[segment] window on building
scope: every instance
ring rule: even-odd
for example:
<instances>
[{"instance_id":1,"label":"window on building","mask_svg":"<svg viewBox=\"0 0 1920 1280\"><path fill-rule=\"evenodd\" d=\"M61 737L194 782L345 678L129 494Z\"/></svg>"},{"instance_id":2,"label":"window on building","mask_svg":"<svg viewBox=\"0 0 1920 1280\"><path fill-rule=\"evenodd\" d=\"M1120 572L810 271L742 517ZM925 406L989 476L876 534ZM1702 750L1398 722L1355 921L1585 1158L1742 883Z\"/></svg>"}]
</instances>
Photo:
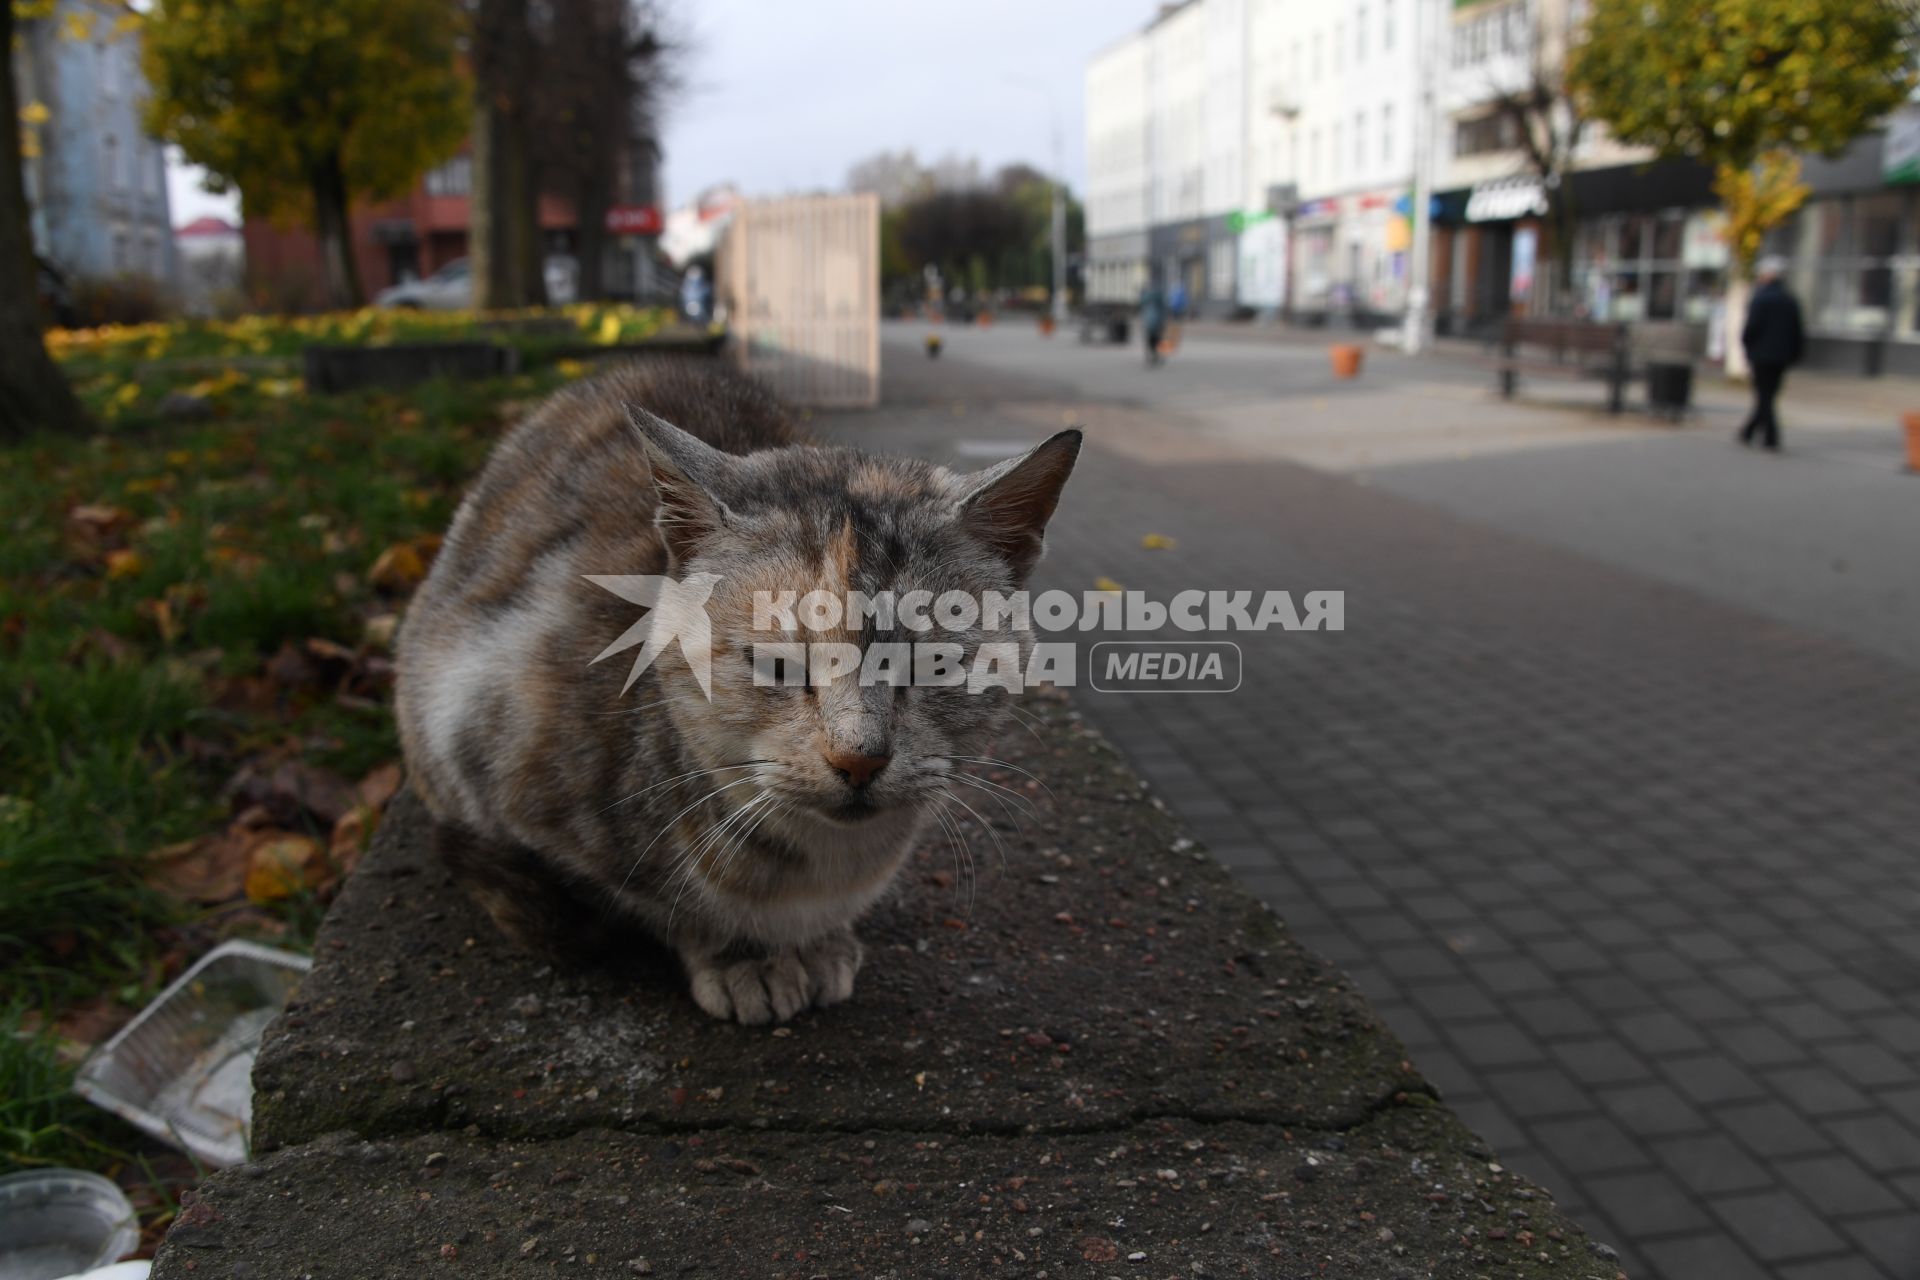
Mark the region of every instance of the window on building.
<instances>
[{"instance_id":1,"label":"window on building","mask_svg":"<svg viewBox=\"0 0 1920 1280\"><path fill-rule=\"evenodd\" d=\"M94 45L101 92L107 99L118 98L121 85L120 51L113 43L102 42Z\"/></svg>"},{"instance_id":2,"label":"window on building","mask_svg":"<svg viewBox=\"0 0 1920 1280\"><path fill-rule=\"evenodd\" d=\"M1394 48L1395 29L1394 14L1395 0L1382 0L1382 50L1390 51Z\"/></svg>"},{"instance_id":3,"label":"window on building","mask_svg":"<svg viewBox=\"0 0 1920 1280\"><path fill-rule=\"evenodd\" d=\"M162 189L165 159L163 149L158 146L142 146L143 158L139 166L141 182L142 195L149 198L157 197Z\"/></svg>"},{"instance_id":4,"label":"window on building","mask_svg":"<svg viewBox=\"0 0 1920 1280\"><path fill-rule=\"evenodd\" d=\"M116 229L112 237L112 254L113 268L116 275L126 275L131 269L130 253L130 236L124 229Z\"/></svg>"},{"instance_id":5,"label":"window on building","mask_svg":"<svg viewBox=\"0 0 1920 1280\"><path fill-rule=\"evenodd\" d=\"M1315 82L1320 81L1322 74L1322 37L1320 33L1314 33L1312 45L1312 77Z\"/></svg>"},{"instance_id":6,"label":"window on building","mask_svg":"<svg viewBox=\"0 0 1920 1280\"><path fill-rule=\"evenodd\" d=\"M1331 64L1333 71L1337 72L1342 68L1344 56L1345 32L1344 23L1336 22L1334 25L1331 44Z\"/></svg>"},{"instance_id":7,"label":"window on building","mask_svg":"<svg viewBox=\"0 0 1920 1280\"><path fill-rule=\"evenodd\" d=\"M1391 167L1395 162L1394 109L1392 103L1382 105L1381 114L1381 145L1380 152L1381 164L1385 167Z\"/></svg>"},{"instance_id":8,"label":"window on building","mask_svg":"<svg viewBox=\"0 0 1920 1280\"><path fill-rule=\"evenodd\" d=\"M1353 161L1356 172L1365 172L1365 157L1366 117L1365 112L1356 112L1353 124Z\"/></svg>"},{"instance_id":9,"label":"window on building","mask_svg":"<svg viewBox=\"0 0 1920 1280\"><path fill-rule=\"evenodd\" d=\"M1502 113L1457 121L1455 126L1454 155L1464 157L1506 151L1518 146L1520 141L1517 128L1511 117Z\"/></svg>"},{"instance_id":10,"label":"window on building","mask_svg":"<svg viewBox=\"0 0 1920 1280\"><path fill-rule=\"evenodd\" d=\"M1330 144L1328 175L1330 179L1339 177L1344 144L1343 126L1337 123L1332 126Z\"/></svg>"},{"instance_id":11,"label":"window on building","mask_svg":"<svg viewBox=\"0 0 1920 1280\"><path fill-rule=\"evenodd\" d=\"M126 174L123 166L124 158L117 137L111 134L103 135L102 143L104 168L108 186L111 191L119 192L126 190Z\"/></svg>"},{"instance_id":12,"label":"window on building","mask_svg":"<svg viewBox=\"0 0 1920 1280\"><path fill-rule=\"evenodd\" d=\"M159 280L165 276L164 264L160 242L156 235L150 232L143 236L144 271L150 279Z\"/></svg>"},{"instance_id":13,"label":"window on building","mask_svg":"<svg viewBox=\"0 0 1920 1280\"><path fill-rule=\"evenodd\" d=\"M1355 11L1355 32L1354 53L1356 65L1365 60L1367 41L1366 37L1368 12L1366 4L1359 4Z\"/></svg>"},{"instance_id":14,"label":"window on building","mask_svg":"<svg viewBox=\"0 0 1920 1280\"><path fill-rule=\"evenodd\" d=\"M428 172L425 179L426 192L432 196L467 196L471 195L472 173L472 163L470 155L460 155L449 159Z\"/></svg>"}]
</instances>

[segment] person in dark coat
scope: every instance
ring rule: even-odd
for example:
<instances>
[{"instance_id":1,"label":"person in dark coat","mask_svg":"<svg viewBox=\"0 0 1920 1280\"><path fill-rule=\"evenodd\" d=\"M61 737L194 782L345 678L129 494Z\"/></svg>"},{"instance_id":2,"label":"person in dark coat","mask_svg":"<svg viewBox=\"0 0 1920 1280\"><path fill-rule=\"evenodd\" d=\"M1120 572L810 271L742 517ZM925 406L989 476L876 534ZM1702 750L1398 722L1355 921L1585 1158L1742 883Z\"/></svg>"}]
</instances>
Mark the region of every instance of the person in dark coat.
<instances>
[{"instance_id":1,"label":"person in dark coat","mask_svg":"<svg viewBox=\"0 0 1920 1280\"><path fill-rule=\"evenodd\" d=\"M1766 449L1779 449L1779 429L1774 406L1788 368L1800 359L1804 348L1804 329L1799 304L1781 281L1787 265L1781 257L1771 256L1761 259L1755 276L1759 283L1750 300L1741 339L1752 373L1755 407L1739 436L1740 444L1751 445L1757 436Z\"/></svg>"},{"instance_id":2,"label":"person in dark coat","mask_svg":"<svg viewBox=\"0 0 1920 1280\"><path fill-rule=\"evenodd\" d=\"M1164 335L1166 320L1166 306L1164 297L1156 281L1150 279L1140 292L1138 306L1140 323L1144 334L1146 349L1146 362L1150 366L1160 363L1160 346Z\"/></svg>"}]
</instances>

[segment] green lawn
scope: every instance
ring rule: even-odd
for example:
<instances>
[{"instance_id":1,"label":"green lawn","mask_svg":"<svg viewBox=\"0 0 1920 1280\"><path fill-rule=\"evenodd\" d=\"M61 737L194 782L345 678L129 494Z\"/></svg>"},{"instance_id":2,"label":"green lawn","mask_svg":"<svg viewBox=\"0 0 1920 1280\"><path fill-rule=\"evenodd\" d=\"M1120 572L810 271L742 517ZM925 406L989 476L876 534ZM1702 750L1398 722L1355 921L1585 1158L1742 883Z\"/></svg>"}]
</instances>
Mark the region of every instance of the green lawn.
<instances>
[{"instance_id":1,"label":"green lawn","mask_svg":"<svg viewBox=\"0 0 1920 1280\"><path fill-rule=\"evenodd\" d=\"M340 876L332 864L273 893L181 892L152 853L221 834L246 802L224 793L231 778L289 762L351 784L398 757L387 695L387 644L408 587L408 550L428 560L465 483L518 410L584 369L568 361L505 380L309 398L290 372L240 372L219 363L241 354L288 357L319 330L371 340L416 336L412 324L459 332L440 318L337 318L111 331L50 342L98 425L86 438L38 438L0 452L0 935L0 1170L50 1162L112 1170L131 1183L171 1181L139 1166L143 1157L166 1159L130 1129L70 1097L77 1057L217 940L238 935L303 948ZM660 328L658 313L609 311L570 318L592 341L628 341ZM268 824L313 841L327 860L339 853L325 824L305 813ZM202 402L198 418L167 409L168 393L192 390ZM163 1218L171 1197L163 1184L146 1197L150 1217Z\"/></svg>"}]
</instances>

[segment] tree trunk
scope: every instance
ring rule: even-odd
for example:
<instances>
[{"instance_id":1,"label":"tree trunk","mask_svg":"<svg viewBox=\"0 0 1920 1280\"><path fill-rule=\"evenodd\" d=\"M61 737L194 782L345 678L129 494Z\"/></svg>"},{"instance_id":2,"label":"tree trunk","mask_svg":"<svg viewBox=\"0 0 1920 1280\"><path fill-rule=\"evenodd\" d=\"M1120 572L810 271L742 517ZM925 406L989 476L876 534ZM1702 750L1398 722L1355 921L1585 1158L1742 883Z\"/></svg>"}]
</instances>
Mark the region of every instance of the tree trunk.
<instances>
[{"instance_id":1,"label":"tree trunk","mask_svg":"<svg viewBox=\"0 0 1920 1280\"><path fill-rule=\"evenodd\" d=\"M1741 332L1744 327L1751 290L1751 283L1736 265L1730 274L1724 308L1724 371L1730 378L1743 381L1749 376L1750 369L1741 339Z\"/></svg>"},{"instance_id":2,"label":"tree trunk","mask_svg":"<svg viewBox=\"0 0 1920 1280\"><path fill-rule=\"evenodd\" d=\"M474 47L476 94L469 246L476 309L498 309L532 306L545 299L532 146L532 111L535 69L527 0L480 0L476 16Z\"/></svg>"},{"instance_id":3,"label":"tree trunk","mask_svg":"<svg viewBox=\"0 0 1920 1280\"><path fill-rule=\"evenodd\" d=\"M513 256L511 270L513 307L543 306L546 301L544 277L544 243L539 221L539 186L534 154L532 122L523 97L521 111L511 120L508 134L511 144L503 166L509 187L509 245Z\"/></svg>"},{"instance_id":4,"label":"tree trunk","mask_svg":"<svg viewBox=\"0 0 1920 1280\"><path fill-rule=\"evenodd\" d=\"M0 289L0 442L17 440L36 430L79 432L87 427L86 416L44 345L37 284L38 271L34 256L22 166L18 106L13 67L13 16L11 3L0 4L0 275L17 283Z\"/></svg>"},{"instance_id":5,"label":"tree trunk","mask_svg":"<svg viewBox=\"0 0 1920 1280\"><path fill-rule=\"evenodd\" d=\"M468 253L472 283L472 304L476 310L491 310L509 306L508 255L504 250L505 206L500 139L505 127L501 111L482 88L477 102L471 144L471 185Z\"/></svg>"},{"instance_id":6,"label":"tree trunk","mask_svg":"<svg viewBox=\"0 0 1920 1280\"><path fill-rule=\"evenodd\" d=\"M352 240L349 209L349 195L339 155L334 152L317 166L312 178L315 226L320 243L328 305L335 310L357 308L364 303Z\"/></svg>"},{"instance_id":7,"label":"tree trunk","mask_svg":"<svg viewBox=\"0 0 1920 1280\"><path fill-rule=\"evenodd\" d=\"M575 198L576 226L575 252L578 263L578 284L577 301L600 301L605 295L604 264L607 244L606 215L611 203L611 187L605 176L609 170L602 168L587 176L579 183Z\"/></svg>"}]
</instances>

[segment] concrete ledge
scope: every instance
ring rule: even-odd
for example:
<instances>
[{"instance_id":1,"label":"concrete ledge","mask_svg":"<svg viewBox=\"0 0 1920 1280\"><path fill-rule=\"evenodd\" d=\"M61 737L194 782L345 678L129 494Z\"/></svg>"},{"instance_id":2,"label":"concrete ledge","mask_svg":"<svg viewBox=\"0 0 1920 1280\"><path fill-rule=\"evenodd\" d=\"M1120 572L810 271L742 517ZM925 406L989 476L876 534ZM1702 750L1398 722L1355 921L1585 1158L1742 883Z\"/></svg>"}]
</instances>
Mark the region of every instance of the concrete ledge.
<instances>
[{"instance_id":1,"label":"concrete ledge","mask_svg":"<svg viewBox=\"0 0 1920 1280\"><path fill-rule=\"evenodd\" d=\"M1160 809L1128 768L1059 698L1034 699L1035 733L1016 730L1001 751L1053 787L1053 799L1011 771L1001 780L1033 797L1034 814L970 836L980 882L972 906L952 848L931 840L863 931L870 950L853 1002L776 1029L739 1028L700 1015L659 957L633 956L622 972L562 973L508 949L424 852L422 810L401 800L321 932L315 970L269 1038L255 1072L258 1163L211 1179L169 1237L155 1274L412 1274L429 1259L479 1274L567 1263L677 1275L958 1274L1141 1263L1141 1274L1468 1275L1615 1276L1614 1266L1446 1111L1344 976L1305 951Z\"/></svg>"}]
</instances>

